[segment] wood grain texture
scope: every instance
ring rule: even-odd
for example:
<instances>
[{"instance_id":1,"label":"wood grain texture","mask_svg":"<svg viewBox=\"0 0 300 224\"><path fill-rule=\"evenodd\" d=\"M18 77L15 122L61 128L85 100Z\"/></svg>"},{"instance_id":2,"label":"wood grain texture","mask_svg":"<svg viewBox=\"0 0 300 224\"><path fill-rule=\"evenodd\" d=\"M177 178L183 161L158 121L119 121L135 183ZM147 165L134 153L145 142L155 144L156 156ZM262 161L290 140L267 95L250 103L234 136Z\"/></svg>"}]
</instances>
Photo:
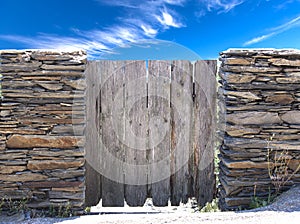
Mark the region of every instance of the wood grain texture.
<instances>
[{"instance_id":1,"label":"wood grain texture","mask_svg":"<svg viewBox=\"0 0 300 224\"><path fill-rule=\"evenodd\" d=\"M146 155L148 123L147 96L146 64L145 61L127 61L125 69L125 135L125 162L124 166L125 182L125 200L129 206L143 206L147 197L147 160Z\"/></svg>"},{"instance_id":2,"label":"wood grain texture","mask_svg":"<svg viewBox=\"0 0 300 224\"><path fill-rule=\"evenodd\" d=\"M190 192L189 191L189 186L191 182L189 170L189 163L188 165L191 143L192 119L191 115L192 113L193 101L192 97L193 89L192 64L188 61L172 61L171 80L171 85L171 169L172 173L171 180L171 205L178 206L180 202L187 203Z\"/></svg>"},{"instance_id":3,"label":"wood grain texture","mask_svg":"<svg viewBox=\"0 0 300 224\"><path fill-rule=\"evenodd\" d=\"M216 61L198 61L194 65L187 61L149 61L148 72L148 80L146 76L146 61L99 61L88 64L87 82L88 86L87 95L87 162L91 161L87 166L87 181L86 200L88 204L94 204L102 195L102 206L124 206L124 198L129 206L142 206L147 197L152 197L154 206L167 206L169 198L172 205L178 205L182 202L186 203L189 197L196 197L198 204L202 206L213 198L215 191L214 162L214 130L216 87L215 75L216 71ZM99 74L94 77L90 74ZM97 196L92 198L92 193Z\"/></svg>"},{"instance_id":4,"label":"wood grain texture","mask_svg":"<svg viewBox=\"0 0 300 224\"><path fill-rule=\"evenodd\" d=\"M86 163L85 166L86 171L85 176L86 187L85 192L85 206L89 206L88 207L92 206L96 206L99 202L101 198L102 189L101 188L101 175L88 163Z\"/></svg>"},{"instance_id":5,"label":"wood grain texture","mask_svg":"<svg viewBox=\"0 0 300 224\"><path fill-rule=\"evenodd\" d=\"M100 74L99 67L99 62L93 61L92 62L88 62L86 72L85 70L87 88L86 93L86 106L87 116L86 132L85 130L86 136L86 183L85 200L86 206L92 206L97 205L101 197L101 176L99 172L101 168L99 166L101 156L99 150L101 146L99 144L98 139L100 136L100 100L99 96L101 84ZM95 162L99 160L99 163Z\"/></svg>"},{"instance_id":6,"label":"wood grain texture","mask_svg":"<svg viewBox=\"0 0 300 224\"><path fill-rule=\"evenodd\" d=\"M212 200L215 192L214 162L214 123L216 107L215 105L216 101L216 82L215 78L216 70L216 61L197 61L195 65L195 71L194 75L195 85L194 122L194 167L197 167L194 178L195 182L194 189L198 205L202 207L208 202Z\"/></svg>"},{"instance_id":7,"label":"wood grain texture","mask_svg":"<svg viewBox=\"0 0 300 224\"><path fill-rule=\"evenodd\" d=\"M171 175L170 166L170 129L171 131L170 122L170 61L149 61L148 93L149 93L148 101L149 113L150 139L150 145L151 149L150 158L150 175L149 179L151 184L151 193L154 206L167 206L170 193L170 173Z\"/></svg>"},{"instance_id":8,"label":"wood grain texture","mask_svg":"<svg viewBox=\"0 0 300 224\"><path fill-rule=\"evenodd\" d=\"M124 105L124 76L125 62L121 61L100 61L101 85L101 108L102 136L101 136L103 144L100 151L101 155L101 168L103 169L102 184L102 205L106 207L120 207L124 206L124 176L123 172L124 156L124 147L123 145L125 129L123 124L124 120L124 113L119 113L120 111L115 112L114 107L120 105ZM119 136L121 132L123 135Z\"/></svg>"}]
</instances>

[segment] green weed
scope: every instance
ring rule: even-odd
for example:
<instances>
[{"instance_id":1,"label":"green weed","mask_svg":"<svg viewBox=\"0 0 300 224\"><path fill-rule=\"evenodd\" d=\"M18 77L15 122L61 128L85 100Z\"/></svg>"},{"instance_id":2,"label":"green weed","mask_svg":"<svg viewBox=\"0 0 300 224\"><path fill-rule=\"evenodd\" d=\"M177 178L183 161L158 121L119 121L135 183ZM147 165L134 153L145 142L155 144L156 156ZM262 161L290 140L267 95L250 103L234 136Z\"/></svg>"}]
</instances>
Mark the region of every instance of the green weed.
<instances>
[{"instance_id":1,"label":"green weed","mask_svg":"<svg viewBox=\"0 0 300 224\"><path fill-rule=\"evenodd\" d=\"M65 205L61 205L57 207L56 207L52 205L49 207L49 211L47 212L47 216L51 217L55 217L64 218L73 216L73 213L71 208L71 204L69 202Z\"/></svg>"},{"instance_id":2,"label":"green weed","mask_svg":"<svg viewBox=\"0 0 300 224\"><path fill-rule=\"evenodd\" d=\"M218 206L218 199L215 199L211 202L207 202L205 206L201 209L200 208L200 212L204 213L209 212L219 212L220 210Z\"/></svg>"},{"instance_id":3,"label":"green weed","mask_svg":"<svg viewBox=\"0 0 300 224\"><path fill-rule=\"evenodd\" d=\"M0 213L1 215L2 211L3 206L5 203L4 199L2 198L0 201Z\"/></svg>"},{"instance_id":4,"label":"green weed","mask_svg":"<svg viewBox=\"0 0 300 224\"><path fill-rule=\"evenodd\" d=\"M3 210L7 211L7 213L11 215L14 214L24 211L28 211L27 202L28 202L28 198L25 198L25 197L19 200L13 200L12 198L4 197L6 198L2 198L0 202L0 212L4 211Z\"/></svg>"}]
</instances>

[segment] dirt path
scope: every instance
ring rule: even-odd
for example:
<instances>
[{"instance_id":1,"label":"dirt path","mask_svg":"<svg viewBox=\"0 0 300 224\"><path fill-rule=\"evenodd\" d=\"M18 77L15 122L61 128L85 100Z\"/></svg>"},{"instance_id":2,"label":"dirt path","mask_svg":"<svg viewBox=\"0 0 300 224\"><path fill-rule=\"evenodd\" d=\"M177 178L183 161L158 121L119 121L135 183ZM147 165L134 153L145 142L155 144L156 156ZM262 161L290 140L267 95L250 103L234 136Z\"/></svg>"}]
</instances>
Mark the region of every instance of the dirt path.
<instances>
[{"instance_id":1,"label":"dirt path","mask_svg":"<svg viewBox=\"0 0 300 224\"><path fill-rule=\"evenodd\" d=\"M110 213L112 214L93 215L89 215L64 219L54 218L45 218L27 219L26 221L24 214L18 214L9 217L5 216L0 216L0 224L14 224L18 223L31 224L50 224L54 223L59 224L100 224L104 223L109 224L115 223L122 224L131 224L135 223L142 224L159 224L172 223L179 224L183 223L220 224L258 224L262 223L281 224L296 224L300 223L300 186L293 188L287 192L283 193L274 203L266 207L248 211L238 212L222 212L206 213L194 212L190 205L183 205L179 207L171 207L159 208L151 206L151 201L143 207L134 210L130 207L120 208L112 208L94 207L94 212ZM123 212L127 214L121 214L120 212Z\"/></svg>"},{"instance_id":2,"label":"dirt path","mask_svg":"<svg viewBox=\"0 0 300 224\"><path fill-rule=\"evenodd\" d=\"M257 212L237 213L231 212L203 213L185 214L187 213L165 214L125 214L95 215L76 217L65 219L50 218L36 219L25 220L18 222L2 222L6 220L4 220L0 223L13 223L36 224L50 224L54 223L59 224L103 224L101 223L111 224L115 223L122 224L131 224L135 223L144 224L148 224L185 223L218 224L258 224L262 223L281 224L298 224L300 219L300 212L284 212L264 211L262 212Z\"/></svg>"}]
</instances>

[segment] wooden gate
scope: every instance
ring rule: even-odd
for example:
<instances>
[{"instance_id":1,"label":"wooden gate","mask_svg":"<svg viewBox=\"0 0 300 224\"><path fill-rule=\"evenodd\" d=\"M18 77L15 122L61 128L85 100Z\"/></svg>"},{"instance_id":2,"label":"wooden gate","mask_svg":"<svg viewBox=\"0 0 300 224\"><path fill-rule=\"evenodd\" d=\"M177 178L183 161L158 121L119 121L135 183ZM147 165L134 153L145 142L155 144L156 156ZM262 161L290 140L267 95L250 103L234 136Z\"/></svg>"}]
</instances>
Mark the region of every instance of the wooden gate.
<instances>
[{"instance_id":1,"label":"wooden gate","mask_svg":"<svg viewBox=\"0 0 300 224\"><path fill-rule=\"evenodd\" d=\"M186 203L189 197L195 197L199 206L204 206L206 202L212 201L215 191L214 160L214 128L216 92L216 61L198 61L193 64L188 61L89 61L86 69L87 91L86 161L86 206L96 205L102 197L102 206L124 206L124 198L129 206L142 206L147 197L151 197L155 206L167 206L169 199L172 205L177 205L181 202Z\"/></svg>"}]
</instances>

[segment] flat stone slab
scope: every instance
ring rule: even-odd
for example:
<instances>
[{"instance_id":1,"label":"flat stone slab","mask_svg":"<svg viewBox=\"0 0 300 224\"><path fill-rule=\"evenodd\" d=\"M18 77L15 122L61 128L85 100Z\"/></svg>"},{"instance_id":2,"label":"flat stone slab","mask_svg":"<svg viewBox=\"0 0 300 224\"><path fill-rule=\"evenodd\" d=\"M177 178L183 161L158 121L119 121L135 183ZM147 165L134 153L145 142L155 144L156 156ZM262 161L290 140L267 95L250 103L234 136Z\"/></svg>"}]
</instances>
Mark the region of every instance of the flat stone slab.
<instances>
[{"instance_id":1,"label":"flat stone slab","mask_svg":"<svg viewBox=\"0 0 300 224\"><path fill-rule=\"evenodd\" d=\"M31 135L13 135L8 139L7 143L7 147L10 148L43 148L45 147L50 148L71 148L83 146L84 142L83 138L71 136L51 136Z\"/></svg>"}]
</instances>

